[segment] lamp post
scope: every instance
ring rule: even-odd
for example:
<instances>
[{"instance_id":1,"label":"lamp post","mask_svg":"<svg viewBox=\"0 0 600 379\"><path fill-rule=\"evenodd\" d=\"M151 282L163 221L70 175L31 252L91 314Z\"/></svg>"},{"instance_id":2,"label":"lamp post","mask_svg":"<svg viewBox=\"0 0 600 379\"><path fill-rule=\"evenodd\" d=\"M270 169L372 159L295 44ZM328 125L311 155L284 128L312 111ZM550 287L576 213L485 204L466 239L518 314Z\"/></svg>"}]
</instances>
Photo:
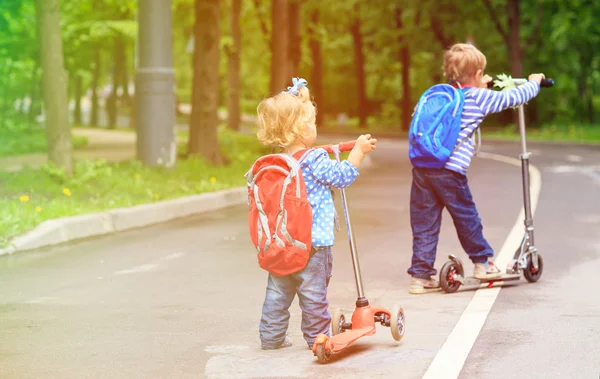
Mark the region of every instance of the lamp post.
<instances>
[{"instance_id":1,"label":"lamp post","mask_svg":"<svg viewBox=\"0 0 600 379\"><path fill-rule=\"evenodd\" d=\"M146 166L160 166L171 167L176 163L176 148L175 127L176 123L175 100L175 72L173 66L172 39L172 23L171 0L139 0L138 21L138 28L136 82L135 94L136 106L137 156Z\"/></svg>"}]
</instances>

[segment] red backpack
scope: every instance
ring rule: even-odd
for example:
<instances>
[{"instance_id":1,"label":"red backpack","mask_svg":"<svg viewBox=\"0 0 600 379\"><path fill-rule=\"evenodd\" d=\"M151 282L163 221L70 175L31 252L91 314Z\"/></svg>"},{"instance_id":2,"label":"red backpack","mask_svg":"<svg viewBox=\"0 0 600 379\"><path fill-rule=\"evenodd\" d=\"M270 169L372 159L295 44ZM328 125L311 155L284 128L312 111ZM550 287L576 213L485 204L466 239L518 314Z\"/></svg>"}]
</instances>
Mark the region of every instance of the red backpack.
<instances>
[{"instance_id":1,"label":"red backpack","mask_svg":"<svg viewBox=\"0 0 600 379\"><path fill-rule=\"evenodd\" d=\"M312 246L312 210L307 195L306 187L299 162L305 157L308 151L304 150L296 153L293 157L287 154L272 154L263 156L256 161L246 175L247 181L249 210L248 223L251 239L258 252L258 260L259 266L275 276L289 275L305 268L309 259Z\"/></svg>"}]
</instances>

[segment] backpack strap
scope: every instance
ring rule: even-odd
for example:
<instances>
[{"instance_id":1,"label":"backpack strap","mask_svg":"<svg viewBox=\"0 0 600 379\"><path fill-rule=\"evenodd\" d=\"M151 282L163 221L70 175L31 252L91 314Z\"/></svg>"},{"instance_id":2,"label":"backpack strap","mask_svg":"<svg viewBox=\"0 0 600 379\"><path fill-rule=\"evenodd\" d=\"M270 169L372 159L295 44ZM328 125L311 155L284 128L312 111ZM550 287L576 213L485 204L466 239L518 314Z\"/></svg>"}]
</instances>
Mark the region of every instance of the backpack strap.
<instances>
[{"instance_id":1,"label":"backpack strap","mask_svg":"<svg viewBox=\"0 0 600 379\"><path fill-rule=\"evenodd\" d=\"M465 141L471 138L476 131L477 131L479 139L479 146L477 150L479 150L481 146L481 135L480 128L479 126L476 128L470 133L456 144L451 154L454 154L462 145ZM461 86L463 87L459 87L463 94L466 94L471 88L471 86ZM474 155L478 155L476 151Z\"/></svg>"},{"instance_id":2,"label":"backpack strap","mask_svg":"<svg viewBox=\"0 0 600 379\"><path fill-rule=\"evenodd\" d=\"M302 162L311 151L315 149L310 148L308 149L303 149L293 154L293 158L295 158L298 162Z\"/></svg>"}]
</instances>

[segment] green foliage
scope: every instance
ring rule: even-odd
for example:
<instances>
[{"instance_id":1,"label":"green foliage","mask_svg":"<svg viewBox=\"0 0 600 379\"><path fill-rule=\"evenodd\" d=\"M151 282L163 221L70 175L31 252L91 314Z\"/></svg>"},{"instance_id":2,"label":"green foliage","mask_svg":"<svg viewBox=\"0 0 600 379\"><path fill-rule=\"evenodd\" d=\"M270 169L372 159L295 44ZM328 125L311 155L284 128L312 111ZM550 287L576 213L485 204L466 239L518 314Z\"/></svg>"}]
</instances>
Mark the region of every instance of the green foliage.
<instances>
[{"instance_id":1,"label":"green foliage","mask_svg":"<svg viewBox=\"0 0 600 379\"><path fill-rule=\"evenodd\" d=\"M600 128L596 125L574 123L572 124L546 124L536 129L527 129L527 136L528 140L541 141L580 142L584 142L587 144L600 144ZM520 136L511 125L509 126L494 130L482 129L482 136L486 139L520 140Z\"/></svg>"},{"instance_id":2,"label":"green foliage","mask_svg":"<svg viewBox=\"0 0 600 379\"><path fill-rule=\"evenodd\" d=\"M0 129L0 140L3 142L0 145L0 157L14 156L39 153L42 154L47 151L47 142L45 129L25 123L20 123L16 122L12 119L7 119L4 123L4 127ZM80 149L87 145L87 137L83 136L73 136L72 141L74 149Z\"/></svg>"},{"instance_id":3,"label":"green foliage","mask_svg":"<svg viewBox=\"0 0 600 379\"><path fill-rule=\"evenodd\" d=\"M132 161L114 164L103 161L76 161L74 176L67 177L62 170L50 164L43 166L40 170L29 169L16 173L0 172L0 246L6 245L11 238L32 228L49 219L104 211L120 207L125 207L219 190L244 185L245 181L244 175L257 157L271 150L259 144L254 136L241 135L222 129L219 133L220 145L231 163L225 167L212 167L201 159L180 159L174 168L150 168L143 165L138 161Z\"/></svg>"},{"instance_id":4,"label":"green foliage","mask_svg":"<svg viewBox=\"0 0 600 379\"><path fill-rule=\"evenodd\" d=\"M410 102L415 103L423 91L436 82L444 80L441 69L444 47L471 38L487 57L486 72L490 75L510 71L508 49L483 1L426 0L416 1L353 0L349 1L332 0L325 2L303 2L301 17L302 48L300 75L308 79L311 88L313 64L309 42L312 32L318 39L322 48L324 97L317 100L319 111L326 114L328 123L334 122L338 113L347 113L351 118L357 115L357 84L353 40L349 29L353 22L359 21L363 39L369 116L372 124L397 129L403 97L402 91L400 50L406 46L410 53ZM544 90L534 102L537 109L538 123L581 121L593 124L598 115L600 95L600 56L594 47L600 43L599 2L579 0L541 0L536 2L520 1L520 30L525 76L532 72L543 72L557 81L554 89ZM82 77L84 91L89 89L96 65L100 63L99 88L111 83L115 62L115 38L123 40L126 46L128 81L133 82L135 44L137 36L137 0L80 0L61 2L65 60L73 96L73 78ZM8 120L26 115L31 122L40 114L40 75L36 34L35 2L31 0L0 1L0 129L5 128ZM242 39L241 55L242 109L244 113L255 114L257 103L269 94L270 70L271 2L267 0L242 1L241 19ZM193 76L190 46L195 20L195 0L172 0L174 64L176 71L176 92L180 103L191 103ZM221 8L220 106L227 106L227 47L231 45L230 2L222 1ZM507 0L489 0L502 27L508 33ZM316 25L311 22L314 11L319 13L319 21ZM34 104L26 107L22 99L30 98ZM102 62L96 62L98 51Z\"/></svg>"}]
</instances>

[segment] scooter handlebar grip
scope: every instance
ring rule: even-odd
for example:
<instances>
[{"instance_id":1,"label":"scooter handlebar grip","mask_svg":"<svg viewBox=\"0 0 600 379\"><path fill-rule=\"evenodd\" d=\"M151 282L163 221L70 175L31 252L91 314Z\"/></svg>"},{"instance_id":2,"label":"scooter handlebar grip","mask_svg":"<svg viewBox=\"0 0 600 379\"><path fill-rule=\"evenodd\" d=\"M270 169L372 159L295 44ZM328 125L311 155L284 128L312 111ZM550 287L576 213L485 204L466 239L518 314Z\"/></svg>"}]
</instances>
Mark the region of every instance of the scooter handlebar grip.
<instances>
[{"instance_id":1,"label":"scooter handlebar grip","mask_svg":"<svg viewBox=\"0 0 600 379\"><path fill-rule=\"evenodd\" d=\"M340 143L339 146L340 152L344 152L351 151L354 147L356 143L356 140L351 140L353 141L348 141Z\"/></svg>"},{"instance_id":2,"label":"scooter handlebar grip","mask_svg":"<svg viewBox=\"0 0 600 379\"><path fill-rule=\"evenodd\" d=\"M544 80L543 78L540 84L541 87L553 87L555 83L553 79L551 78L545 78Z\"/></svg>"},{"instance_id":3,"label":"scooter handlebar grip","mask_svg":"<svg viewBox=\"0 0 600 379\"><path fill-rule=\"evenodd\" d=\"M339 143L338 146L340 152L344 152L349 151L353 149L357 141L353 140L352 141L348 141ZM333 154L333 148L334 144L330 144L332 145L326 145L316 146L316 148L322 148L326 150L329 154Z\"/></svg>"},{"instance_id":4,"label":"scooter handlebar grip","mask_svg":"<svg viewBox=\"0 0 600 379\"><path fill-rule=\"evenodd\" d=\"M540 84L540 87L545 88L553 87L555 83L553 78L546 78L544 80L543 78ZM487 87L488 89L492 89L494 85L494 80L491 81L487 83Z\"/></svg>"}]
</instances>

